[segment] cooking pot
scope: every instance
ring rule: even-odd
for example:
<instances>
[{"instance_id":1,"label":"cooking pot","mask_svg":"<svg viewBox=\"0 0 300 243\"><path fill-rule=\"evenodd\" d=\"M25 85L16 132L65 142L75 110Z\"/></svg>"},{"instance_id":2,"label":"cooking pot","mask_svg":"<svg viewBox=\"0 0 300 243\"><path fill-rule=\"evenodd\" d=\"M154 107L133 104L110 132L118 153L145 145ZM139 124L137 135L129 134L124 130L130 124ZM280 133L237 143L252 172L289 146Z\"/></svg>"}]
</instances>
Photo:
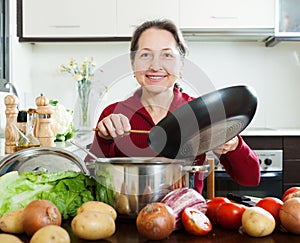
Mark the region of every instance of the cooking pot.
<instances>
[{"instance_id":1,"label":"cooking pot","mask_svg":"<svg viewBox=\"0 0 300 243\"><path fill-rule=\"evenodd\" d=\"M159 201L171 190L189 185L190 176L197 171L207 174L209 171L209 164L199 165L193 165L191 161L187 160L170 159L162 157L133 157L111 158L100 158L95 161L85 163L78 157L72 153L60 148L50 147L40 147L36 148L30 148L19 151L4 158L0 162L0 175L14 170L20 173L26 171L47 171L51 172L58 171L73 170L81 172L96 179L96 181L109 190L113 191L115 198L115 204L114 206L118 213L118 217L122 219L134 219L142 207L151 202Z\"/></svg>"},{"instance_id":2,"label":"cooking pot","mask_svg":"<svg viewBox=\"0 0 300 243\"><path fill-rule=\"evenodd\" d=\"M206 174L209 173L209 165L192 165L191 161L187 160L177 160L160 157L149 158L147 157L123 157L121 158L112 158L98 159L98 161L90 163L87 165L90 171L97 181L105 187L114 191L115 195L115 208L119 214L119 218L135 218L140 209L144 207L148 203L159 201L168 193L174 189L184 187L190 185L190 176L198 171Z\"/></svg>"}]
</instances>

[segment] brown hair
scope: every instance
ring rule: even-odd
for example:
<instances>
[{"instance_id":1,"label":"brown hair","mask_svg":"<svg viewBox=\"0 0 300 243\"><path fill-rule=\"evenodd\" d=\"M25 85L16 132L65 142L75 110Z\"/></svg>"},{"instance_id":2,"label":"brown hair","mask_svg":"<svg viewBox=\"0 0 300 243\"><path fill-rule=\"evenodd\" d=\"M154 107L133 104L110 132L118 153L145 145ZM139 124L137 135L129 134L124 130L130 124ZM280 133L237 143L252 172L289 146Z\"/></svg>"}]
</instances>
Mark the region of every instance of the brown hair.
<instances>
[{"instance_id":1,"label":"brown hair","mask_svg":"<svg viewBox=\"0 0 300 243\"><path fill-rule=\"evenodd\" d=\"M138 41L141 35L144 31L148 29L153 28L169 31L173 36L177 44L178 49L180 54L183 59L187 53L187 48L181 32L171 20L165 19L157 19L155 20L147 21L142 24L138 27L136 29L133 34L131 41L130 52L130 57L133 62L135 55L135 53L138 49Z\"/></svg>"}]
</instances>

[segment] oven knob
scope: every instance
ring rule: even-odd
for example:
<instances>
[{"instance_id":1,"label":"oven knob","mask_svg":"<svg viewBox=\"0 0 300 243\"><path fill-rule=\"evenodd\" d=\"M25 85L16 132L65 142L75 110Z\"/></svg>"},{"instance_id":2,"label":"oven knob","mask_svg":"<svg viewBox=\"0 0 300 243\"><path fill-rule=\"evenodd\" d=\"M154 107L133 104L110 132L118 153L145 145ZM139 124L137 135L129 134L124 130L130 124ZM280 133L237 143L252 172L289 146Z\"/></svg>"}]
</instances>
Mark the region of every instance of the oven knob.
<instances>
[{"instance_id":1,"label":"oven knob","mask_svg":"<svg viewBox=\"0 0 300 243\"><path fill-rule=\"evenodd\" d=\"M264 160L265 165L270 166L272 164L272 160L268 158Z\"/></svg>"}]
</instances>

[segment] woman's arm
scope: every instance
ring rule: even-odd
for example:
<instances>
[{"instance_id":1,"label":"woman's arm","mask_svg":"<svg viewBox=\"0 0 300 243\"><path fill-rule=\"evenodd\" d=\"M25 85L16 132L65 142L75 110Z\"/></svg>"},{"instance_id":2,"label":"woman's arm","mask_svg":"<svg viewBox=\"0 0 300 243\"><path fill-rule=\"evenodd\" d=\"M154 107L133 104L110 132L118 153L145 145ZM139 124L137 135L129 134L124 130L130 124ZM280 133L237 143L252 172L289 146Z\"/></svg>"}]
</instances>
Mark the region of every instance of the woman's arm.
<instances>
[{"instance_id":1,"label":"woman's arm","mask_svg":"<svg viewBox=\"0 0 300 243\"><path fill-rule=\"evenodd\" d=\"M238 135L239 143L235 150L228 152L225 154L220 155L220 162L224 167L226 171L234 181L241 185L246 186L257 186L260 181L260 166L259 161L257 156L244 141L240 135Z\"/></svg>"}]
</instances>

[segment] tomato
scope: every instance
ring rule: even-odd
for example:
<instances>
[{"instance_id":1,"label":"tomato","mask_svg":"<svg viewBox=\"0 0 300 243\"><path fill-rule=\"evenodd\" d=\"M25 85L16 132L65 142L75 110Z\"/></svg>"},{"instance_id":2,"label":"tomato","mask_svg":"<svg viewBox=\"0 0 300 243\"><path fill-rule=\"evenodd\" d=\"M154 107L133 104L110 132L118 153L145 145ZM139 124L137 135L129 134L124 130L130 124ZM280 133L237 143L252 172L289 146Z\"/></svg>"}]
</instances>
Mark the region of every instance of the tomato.
<instances>
[{"instance_id":1,"label":"tomato","mask_svg":"<svg viewBox=\"0 0 300 243\"><path fill-rule=\"evenodd\" d=\"M271 213L275 220L277 225L279 225L280 221L279 214L281 208L283 204L283 201L275 197L266 197L262 199L255 205L262 208Z\"/></svg>"},{"instance_id":2,"label":"tomato","mask_svg":"<svg viewBox=\"0 0 300 243\"><path fill-rule=\"evenodd\" d=\"M182 213L182 223L187 232L196 235L200 236L208 234L212 229L212 225L208 217L203 213L199 210L191 207L186 207Z\"/></svg>"},{"instance_id":3,"label":"tomato","mask_svg":"<svg viewBox=\"0 0 300 243\"><path fill-rule=\"evenodd\" d=\"M228 229L239 229L239 228L242 224L242 215L246 209L246 206L239 204L231 202L226 202L228 203L224 203L218 208L217 213L217 223L222 227Z\"/></svg>"},{"instance_id":4,"label":"tomato","mask_svg":"<svg viewBox=\"0 0 300 243\"><path fill-rule=\"evenodd\" d=\"M224 197L217 197L207 200L207 208L206 215L210 220L213 223L211 224L216 224L217 222L216 214L219 207L221 205L224 203L230 202L230 200L228 198Z\"/></svg>"},{"instance_id":5,"label":"tomato","mask_svg":"<svg viewBox=\"0 0 300 243\"><path fill-rule=\"evenodd\" d=\"M300 197L300 187L292 187L288 189L287 189L282 196L282 201L284 202L288 200L289 198L296 197Z\"/></svg>"}]
</instances>

